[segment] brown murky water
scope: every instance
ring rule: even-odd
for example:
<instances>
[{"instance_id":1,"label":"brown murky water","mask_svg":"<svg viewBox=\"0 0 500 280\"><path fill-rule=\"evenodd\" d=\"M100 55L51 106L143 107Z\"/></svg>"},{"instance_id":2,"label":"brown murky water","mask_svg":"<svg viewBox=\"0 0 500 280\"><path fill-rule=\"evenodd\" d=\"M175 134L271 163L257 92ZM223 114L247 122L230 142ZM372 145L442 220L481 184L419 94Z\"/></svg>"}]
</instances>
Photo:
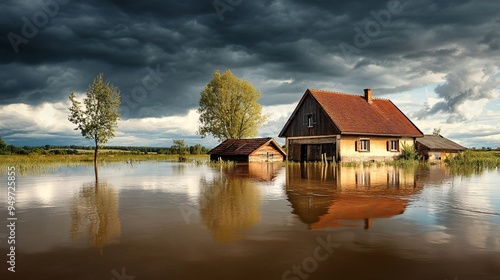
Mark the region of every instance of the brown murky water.
<instances>
[{"instance_id":1,"label":"brown murky water","mask_svg":"<svg viewBox=\"0 0 500 280\"><path fill-rule=\"evenodd\" d=\"M500 279L500 172L496 170L469 175L453 175L445 168L434 166L427 170L406 170L389 167L349 168L322 167L318 165L239 165L229 168L218 168L172 163L141 163L133 166L124 164L101 168L101 181L96 189L91 167L63 167L55 174L18 177L16 193L16 273L7 271L8 233L5 225L0 231L1 279L136 279L288 279L292 280L307 279ZM0 194L1 220L7 225L7 193L3 190ZM0 177L6 190L7 177Z\"/></svg>"}]
</instances>

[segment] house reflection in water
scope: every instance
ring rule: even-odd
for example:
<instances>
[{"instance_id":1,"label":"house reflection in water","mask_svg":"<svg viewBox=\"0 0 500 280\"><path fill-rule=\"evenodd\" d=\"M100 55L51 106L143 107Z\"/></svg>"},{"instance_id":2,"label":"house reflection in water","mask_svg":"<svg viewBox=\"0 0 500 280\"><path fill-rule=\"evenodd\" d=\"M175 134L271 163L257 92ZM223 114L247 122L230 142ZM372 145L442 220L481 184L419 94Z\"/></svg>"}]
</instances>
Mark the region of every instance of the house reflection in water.
<instances>
[{"instance_id":1,"label":"house reflection in water","mask_svg":"<svg viewBox=\"0 0 500 280\"><path fill-rule=\"evenodd\" d=\"M408 203L408 196L414 194L418 191L415 178L415 171L396 168L388 166L382 167L358 168L309 164L290 164L287 168L286 192L294 213L313 230L334 227L356 226L359 221L364 221L365 230L372 226L373 219L391 217L403 213Z\"/></svg>"},{"instance_id":2,"label":"house reflection in water","mask_svg":"<svg viewBox=\"0 0 500 280\"><path fill-rule=\"evenodd\" d=\"M233 176L247 178L252 180L269 182L274 180L282 167L282 162L278 163L237 163L233 166L223 169L223 172L228 175Z\"/></svg>"},{"instance_id":3,"label":"house reflection in water","mask_svg":"<svg viewBox=\"0 0 500 280\"><path fill-rule=\"evenodd\" d=\"M200 178L200 213L202 221L205 225L212 233L215 240L221 242L231 242L243 238L245 230L260 222L261 216L260 212L261 194L256 182L263 181L270 181L274 179L282 164L262 163L249 163L247 164L238 164L228 167L222 167L214 177L209 179L205 178Z\"/></svg>"}]
</instances>

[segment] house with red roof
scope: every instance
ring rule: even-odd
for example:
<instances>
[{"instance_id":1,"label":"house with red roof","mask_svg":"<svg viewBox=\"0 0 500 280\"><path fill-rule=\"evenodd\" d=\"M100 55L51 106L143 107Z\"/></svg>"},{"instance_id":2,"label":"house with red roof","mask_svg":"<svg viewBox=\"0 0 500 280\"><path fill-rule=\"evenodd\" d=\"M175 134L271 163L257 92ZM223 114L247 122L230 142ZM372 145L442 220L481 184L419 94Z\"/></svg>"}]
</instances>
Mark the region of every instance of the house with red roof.
<instances>
[{"instance_id":1,"label":"house with red roof","mask_svg":"<svg viewBox=\"0 0 500 280\"><path fill-rule=\"evenodd\" d=\"M269 138L238 139L228 139L223 142L208 152L211 161L218 160L241 162L281 162L286 158L286 154L280 146L274 139L269 137Z\"/></svg>"},{"instance_id":2,"label":"house with red roof","mask_svg":"<svg viewBox=\"0 0 500 280\"><path fill-rule=\"evenodd\" d=\"M365 89L362 96L329 91L308 89L304 94L290 117L278 136L286 138L287 160L294 161L319 161L323 160L334 161L377 161L398 158L401 154L401 148L404 144L414 146L416 139L424 135L401 110L388 99L374 98L371 89Z\"/></svg>"}]
</instances>

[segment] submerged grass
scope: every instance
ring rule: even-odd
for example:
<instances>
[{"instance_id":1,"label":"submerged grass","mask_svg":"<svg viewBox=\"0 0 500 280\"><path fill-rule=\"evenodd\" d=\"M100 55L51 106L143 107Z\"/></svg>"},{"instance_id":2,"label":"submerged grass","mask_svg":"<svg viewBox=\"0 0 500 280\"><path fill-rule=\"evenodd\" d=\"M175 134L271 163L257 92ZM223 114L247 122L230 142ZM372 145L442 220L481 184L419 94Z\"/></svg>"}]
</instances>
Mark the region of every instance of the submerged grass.
<instances>
[{"instance_id":1,"label":"submerged grass","mask_svg":"<svg viewBox=\"0 0 500 280\"><path fill-rule=\"evenodd\" d=\"M445 161L446 165L450 167L451 171L456 174L468 175L477 174L481 173L486 170L492 170L500 168L500 153L491 151L490 152L484 151L474 151L468 150L452 158L447 158Z\"/></svg>"},{"instance_id":2,"label":"submerged grass","mask_svg":"<svg viewBox=\"0 0 500 280\"><path fill-rule=\"evenodd\" d=\"M14 166L20 174L40 174L53 171L60 167L65 166L92 165L93 163L93 154L65 155L45 155L32 154L28 155L0 155L0 175L6 174L8 166ZM169 161L174 162L178 161L178 155L154 154L147 154L139 155L119 153L120 154L110 154L104 153L98 155L98 164L103 165L126 162L126 163L145 161ZM195 160L202 161L209 157L205 155L188 155L187 160Z\"/></svg>"},{"instance_id":3,"label":"submerged grass","mask_svg":"<svg viewBox=\"0 0 500 280\"><path fill-rule=\"evenodd\" d=\"M215 167L230 167L234 166L235 162L233 161L229 161L219 160L217 161L207 161L208 166Z\"/></svg>"}]
</instances>

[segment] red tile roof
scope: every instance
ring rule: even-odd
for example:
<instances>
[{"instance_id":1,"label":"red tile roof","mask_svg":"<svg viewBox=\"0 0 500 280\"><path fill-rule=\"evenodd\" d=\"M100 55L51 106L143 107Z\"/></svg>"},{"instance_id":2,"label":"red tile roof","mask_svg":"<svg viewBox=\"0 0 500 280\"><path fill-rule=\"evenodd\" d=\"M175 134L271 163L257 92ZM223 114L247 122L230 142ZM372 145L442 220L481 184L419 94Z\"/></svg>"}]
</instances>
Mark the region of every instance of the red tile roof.
<instances>
[{"instance_id":1,"label":"red tile roof","mask_svg":"<svg viewBox=\"0 0 500 280\"><path fill-rule=\"evenodd\" d=\"M258 149L263 146L272 143L284 156L285 153L274 139L270 137L266 138L241 139L228 139L223 142L208 152L209 155L213 154L218 155L250 155Z\"/></svg>"},{"instance_id":2,"label":"red tile roof","mask_svg":"<svg viewBox=\"0 0 500 280\"><path fill-rule=\"evenodd\" d=\"M354 95L329 91L308 89L301 101L309 94L316 99L322 108L341 132L341 134L372 135L406 136L413 137L422 137L423 133L388 99L373 98L371 103L367 102L364 96ZM287 122L282 132L286 131Z\"/></svg>"}]
</instances>

